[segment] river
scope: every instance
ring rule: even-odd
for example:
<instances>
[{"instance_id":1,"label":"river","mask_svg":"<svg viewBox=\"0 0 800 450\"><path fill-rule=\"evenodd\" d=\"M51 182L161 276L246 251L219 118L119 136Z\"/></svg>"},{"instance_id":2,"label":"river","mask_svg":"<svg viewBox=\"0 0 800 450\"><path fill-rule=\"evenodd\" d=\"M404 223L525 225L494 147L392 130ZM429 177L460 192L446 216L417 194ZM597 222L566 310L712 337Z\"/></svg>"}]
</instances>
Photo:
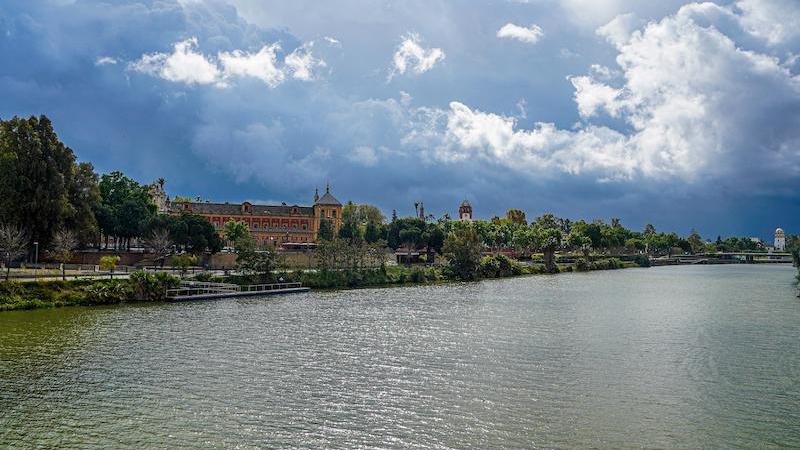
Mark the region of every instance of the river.
<instances>
[{"instance_id":1,"label":"river","mask_svg":"<svg viewBox=\"0 0 800 450\"><path fill-rule=\"evenodd\" d=\"M800 306L792 267L763 265L669 267L529 277L458 284L329 292L176 304L149 304L0 313L0 447L87 448L598 448L800 448Z\"/></svg>"}]
</instances>

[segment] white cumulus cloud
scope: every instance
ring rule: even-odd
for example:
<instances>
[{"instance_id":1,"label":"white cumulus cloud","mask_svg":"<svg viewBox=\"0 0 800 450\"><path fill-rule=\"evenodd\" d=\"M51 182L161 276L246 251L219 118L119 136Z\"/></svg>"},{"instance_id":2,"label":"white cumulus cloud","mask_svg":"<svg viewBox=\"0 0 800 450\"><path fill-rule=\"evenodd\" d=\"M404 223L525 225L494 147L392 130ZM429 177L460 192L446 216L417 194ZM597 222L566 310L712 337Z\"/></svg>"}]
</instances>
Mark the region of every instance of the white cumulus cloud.
<instances>
[{"instance_id":1,"label":"white cumulus cloud","mask_svg":"<svg viewBox=\"0 0 800 450\"><path fill-rule=\"evenodd\" d=\"M315 79L315 69L325 66L325 62L313 56L311 51L312 41L299 47L280 60L281 46L277 43L263 45L256 53L238 49L219 52L216 57L204 55L197 50L198 40L193 37L174 44L172 53L157 53L145 54L128 65L130 69L174 82L181 82L186 84L213 85L220 87L227 87L232 79L249 77L258 79L271 88L277 87L290 77L297 80L308 81Z\"/></svg>"},{"instance_id":2,"label":"white cumulus cloud","mask_svg":"<svg viewBox=\"0 0 800 450\"><path fill-rule=\"evenodd\" d=\"M742 48L735 40L748 32L747 11L710 4L692 4L682 8L675 14L641 27L603 27L617 49L621 84L614 86L591 75L571 77L578 111L586 121L606 113L624 123L619 129L587 122L571 129L560 128L550 123L535 123L529 128L523 128L516 118L476 110L460 102L452 102L446 112L447 122L437 130L437 141L426 141L428 158L444 162L480 160L530 174L552 175L553 171L575 174L593 174L599 180L637 179L694 181L711 180L733 187L768 190L779 189L782 183L800 176L800 77L795 75L765 48L760 51ZM600 77L613 71L594 67L591 72ZM426 129L430 138L430 125L422 122L417 128ZM742 29L727 31L731 24L739 23ZM791 24L791 14L782 19Z\"/></svg>"},{"instance_id":3,"label":"white cumulus cloud","mask_svg":"<svg viewBox=\"0 0 800 450\"><path fill-rule=\"evenodd\" d=\"M522 42L532 44L537 43L544 34L542 30L539 26L534 24L529 27L520 26L512 23L507 23L498 30L496 34L498 38L506 38L515 39Z\"/></svg>"},{"instance_id":4,"label":"white cumulus cloud","mask_svg":"<svg viewBox=\"0 0 800 450\"><path fill-rule=\"evenodd\" d=\"M131 67L135 70L175 82L183 82L187 84L206 84L219 83L221 79L221 73L217 66L202 54L196 51L198 41L194 37L174 44L172 54L159 53L145 54L138 60L132 63Z\"/></svg>"},{"instance_id":5,"label":"white cumulus cloud","mask_svg":"<svg viewBox=\"0 0 800 450\"><path fill-rule=\"evenodd\" d=\"M285 78L284 71L278 67L277 58L277 52L281 49L278 44L264 45L257 53L250 53L239 50L235 50L232 52L220 52L219 59L223 68L225 76L229 78L234 76L247 77L253 77L262 81L269 86L274 88L283 82Z\"/></svg>"},{"instance_id":6,"label":"white cumulus cloud","mask_svg":"<svg viewBox=\"0 0 800 450\"><path fill-rule=\"evenodd\" d=\"M445 58L445 54L441 48L426 48L422 47L419 35L415 33L409 33L403 37L403 40L394 53L392 61L393 66L390 72L389 79L393 78L397 74L403 75L408 71L412 72L416 74L421 74L428 71Z\"/></svg>"}]
</instances>

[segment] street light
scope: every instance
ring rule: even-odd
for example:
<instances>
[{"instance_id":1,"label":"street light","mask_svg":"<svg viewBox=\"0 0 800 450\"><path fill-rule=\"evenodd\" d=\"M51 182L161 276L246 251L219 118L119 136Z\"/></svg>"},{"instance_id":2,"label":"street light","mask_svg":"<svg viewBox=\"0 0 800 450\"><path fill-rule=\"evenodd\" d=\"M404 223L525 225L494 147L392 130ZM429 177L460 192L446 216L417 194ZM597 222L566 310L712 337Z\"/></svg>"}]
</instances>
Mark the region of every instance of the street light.
<instances>
[{"instance_id":1,"label":"street light","mask_svg":"<svg viewBox=\"0 0 800 450\"><path fill-rule=\"evenodd\" d=\"M38 241L34 241L35 251L35 258L34 263L37 264L38 264L38 249L39 243Z\"/></svg>"}]
</instances>

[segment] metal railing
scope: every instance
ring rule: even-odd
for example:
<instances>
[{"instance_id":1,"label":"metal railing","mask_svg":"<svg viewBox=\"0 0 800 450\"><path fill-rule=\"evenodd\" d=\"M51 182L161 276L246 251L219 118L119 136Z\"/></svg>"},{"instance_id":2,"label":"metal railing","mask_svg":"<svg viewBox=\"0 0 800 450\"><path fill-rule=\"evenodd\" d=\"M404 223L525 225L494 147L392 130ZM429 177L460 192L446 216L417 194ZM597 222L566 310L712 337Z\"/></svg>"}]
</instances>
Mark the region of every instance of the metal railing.
<instances>
[{"instance_id":1,"label":"metal railing","mask_svg":"<svg viewBox=\"0 0 800 450\"><path fill-rule=\"evenodd\" d=\"M303 283L279 283L252 285L238 285L227 283L220 283L189 281L181 281L180 287L166 290L166 296L171 298L201 295L223 294L233 294L245 292L249 293L258 292L266 292L285 289L301 288Z\"/></svg>"}]
</instances>

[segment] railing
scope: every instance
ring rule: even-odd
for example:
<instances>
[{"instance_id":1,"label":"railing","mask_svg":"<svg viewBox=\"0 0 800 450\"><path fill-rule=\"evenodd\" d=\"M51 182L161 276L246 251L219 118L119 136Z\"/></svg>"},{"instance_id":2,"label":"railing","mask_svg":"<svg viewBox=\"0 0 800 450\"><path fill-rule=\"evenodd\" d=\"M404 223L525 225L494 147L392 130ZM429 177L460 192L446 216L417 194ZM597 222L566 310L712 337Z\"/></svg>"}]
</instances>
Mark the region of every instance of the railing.
<instances>
[{"instance_id":1,"label":"railing","mask_svg":"<svg viewBox=\"0 0 800 450\"><path fill-rule=\"evenodd\" d=\"M182 281L180 287L166 290L166 296L171 298L201 295L222 294L229 294L259 292L266 292L285 289L302 288L302 283L281 283L250 285L238 285L226 283L220 283L189 281Z\"/></svg>"},{"instance_id":2,"label":"railing","mask_svg":"<svg viewBox=\"0 0 800 450\"><path fill-rule=\"evenodd\" d=\"M285 289L298 288L302 287L302 283L297 282L295 283L276 283L270 284L248 285L241 286L241 292L258 292Z\"/></svg>"}]
</instances>

